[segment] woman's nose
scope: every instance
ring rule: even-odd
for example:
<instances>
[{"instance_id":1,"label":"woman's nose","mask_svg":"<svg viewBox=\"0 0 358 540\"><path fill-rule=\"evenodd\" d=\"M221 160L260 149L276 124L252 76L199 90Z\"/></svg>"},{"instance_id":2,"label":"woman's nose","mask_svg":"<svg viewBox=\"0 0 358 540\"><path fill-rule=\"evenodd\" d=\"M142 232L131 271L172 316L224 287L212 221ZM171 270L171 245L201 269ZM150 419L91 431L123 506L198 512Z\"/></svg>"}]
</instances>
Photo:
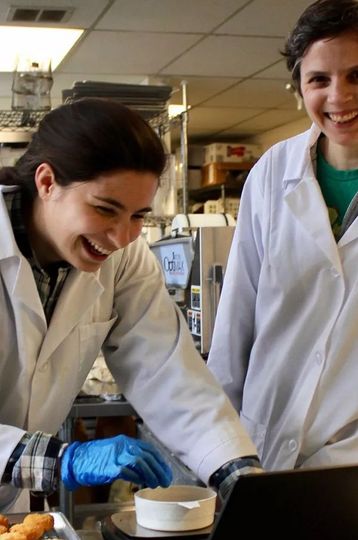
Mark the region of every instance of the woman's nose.
<instances>
[{"instance_id":1,"label":"woman's nose","mask_svg":"<svg viewBox=\"0 0 358 540\"><path fill-rule=\"evenodd\" d=\"M333 81L329 88L329 92L328 99L330 102L335 104L346 103L352 99L353 95L352 91L351 86L347 81L339 79Z\"/></svg>"},{"instance_id":2,"label":"woman's nose","mask_svg":"<svg viewBox=\"0 0 358 540\"><path fill-rule=\"evenodd\" d=\"M126 247L133 240L131 230L131 226L123 224L119 224L113 228L109 231L108 236L112 244L118 249Z\"/></svg>"}]
</instances>

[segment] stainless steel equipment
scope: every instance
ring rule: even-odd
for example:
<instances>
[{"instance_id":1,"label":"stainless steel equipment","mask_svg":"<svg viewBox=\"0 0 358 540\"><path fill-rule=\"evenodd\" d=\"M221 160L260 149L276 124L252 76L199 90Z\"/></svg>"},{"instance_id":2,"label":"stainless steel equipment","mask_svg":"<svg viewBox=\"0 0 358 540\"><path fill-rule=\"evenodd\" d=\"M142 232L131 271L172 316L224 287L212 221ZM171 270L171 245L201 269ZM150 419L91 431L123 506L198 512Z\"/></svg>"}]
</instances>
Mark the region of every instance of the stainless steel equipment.
<instances>
[{"instance_id":1,"label":"stainless steel equipment","mask_svg":"<svg viewBox=\"0 0 358 540\"><path fill-rule=\"evenodd\" d=\"M235 227L231 226L224 227L201 227L197 230L190 283L190 306L187 312L188 325L202 355L206 357L210 349L211 342L215 319L222 286L229 252Z\"/></svg>"},{"instance_id":2,"label":"stainless steel equipment","mask_svg":"<svg viewBox=\"0 0 358 540\"><path fill-rule=\"evenodd\" d=\"M162 267L167 288L173 299L181 309L187 320L189 328L198 349L205 359L210 348L213 329L229 252L235 227L231 225L225 226L205 226L187 230L187 236L180 236L173 238L160 240L150 246Z\"/></svg>"}]
</instances>

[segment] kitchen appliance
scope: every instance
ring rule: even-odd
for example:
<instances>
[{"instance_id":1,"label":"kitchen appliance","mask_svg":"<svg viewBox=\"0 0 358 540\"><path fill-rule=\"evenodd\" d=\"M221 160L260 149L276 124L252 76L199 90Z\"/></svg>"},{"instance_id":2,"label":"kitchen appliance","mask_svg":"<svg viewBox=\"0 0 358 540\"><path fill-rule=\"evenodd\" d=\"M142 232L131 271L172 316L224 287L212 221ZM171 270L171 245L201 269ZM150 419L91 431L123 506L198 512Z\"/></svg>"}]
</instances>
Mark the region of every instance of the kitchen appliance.
<instances>
[{"instance_id":1,"label":"kitchen appliance","mask_svg":"<svg viewBox=\"0 0 358 540\"><path fill-rule=\"evenodd\" d=\"M205 359L209 353L216 314L220 297L228 257L235 228L231 226L224 227L199 227L196 234L194 249L194 255L190 283L190 302L186 313L188 325L198 349Z\"/></svg>"},{"instance_id":2,"label":"kitchen appliance","mask_svg":"<svg viewBox=\"0 0 358 540\"><path fill-rule=\"evenodd\" d=\"M183 220L174 218L172 223L173 237L161 239L150 246L159 261L162 268L166 285L169 292L182 311L185 317L197 348L205 359L210 349L212 334L229 252L235 228L235 221L230 215L216 214L197 215L193 218L187 216L187 226L183 227Z\"/></svg>"},{"instance_id":3,"label":"kitchen appliance","mask_svg":"<svg viewBox=\"0 0 358 540\"><path fill-rule=\"evenodd\" d=\"M249 537L255 539L270 537L280 540L338 540L356 540L358 528L358 465L350 465L311 469L301 469L271 472L261 474L240 476L220 510L211 528L177 533L156 531L136 526L135 510L128 512L128 521L123 511L110 516L103 522L101 527L104 540L123 540L153 538L159 539L182 540L187 535L197 535L195 539L218 540L225 540L233 538Z\"/></svg>"}]
</instances>

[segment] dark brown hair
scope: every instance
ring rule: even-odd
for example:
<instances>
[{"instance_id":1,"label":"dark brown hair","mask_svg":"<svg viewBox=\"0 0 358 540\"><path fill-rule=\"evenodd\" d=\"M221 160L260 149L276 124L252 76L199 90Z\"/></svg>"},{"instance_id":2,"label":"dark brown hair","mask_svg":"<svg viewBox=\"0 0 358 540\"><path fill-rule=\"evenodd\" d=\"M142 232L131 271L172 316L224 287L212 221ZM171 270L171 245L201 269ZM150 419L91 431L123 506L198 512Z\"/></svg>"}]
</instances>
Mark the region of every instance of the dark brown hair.
<instances>
[{"instance_id":1,"label":"dark brown hair","mask_svg":"<svg viewBox=\"0 0 358 540\"><path fill-rule=\"evenodd\" d=\"M53 168L57 182L64 187L74 182L92 180L104 173L121 170L128 170L150 172L159 177L165 168L166 158L162 144L156 133L139 114L116 101L97 98L84 98L71 103L62 105L45 115L25 152L19 159L14 167L5 167L0 170L0 184L13 185L21 185L30 196L34 197L36 193L34 178L37 167L45 161Z\"/></svg>"},{"instance_id":2,"label":"dark brown hair","mask_svg":"<svg viewBox=\"0 0 358 540\"><path fill-rule=\"evenodd\" d=\"M327 38L333 38L343 33L350 32L357 32L358 38L358 2L355 0L319 0L309 5L301 15L289 36L282 54L286 59L286 63L291 75L296 88L300 93L300 63L308 48L315 42Z\"/></svg>"}]
</instances>

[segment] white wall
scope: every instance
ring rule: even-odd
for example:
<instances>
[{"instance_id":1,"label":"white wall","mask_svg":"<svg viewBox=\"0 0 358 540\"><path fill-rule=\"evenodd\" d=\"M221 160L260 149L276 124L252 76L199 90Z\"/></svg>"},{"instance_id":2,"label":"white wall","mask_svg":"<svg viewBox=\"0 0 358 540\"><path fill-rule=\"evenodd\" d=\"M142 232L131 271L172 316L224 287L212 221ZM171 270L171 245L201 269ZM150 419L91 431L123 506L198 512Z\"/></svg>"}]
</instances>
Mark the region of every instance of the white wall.
<instances>
[{"instance_id":1,"label":"white wall","mask_svg":"<svg viewBox=\"0 0 358 540\"><path fill-rule=\"evenodd\" d=\"M311 120L307 117L299 120L274 129L259 135L249 141L257 144L261 144L263 152L265 151L275 143L304 131L309 128L311 124Z\"/></svg>"}]
</instances>

